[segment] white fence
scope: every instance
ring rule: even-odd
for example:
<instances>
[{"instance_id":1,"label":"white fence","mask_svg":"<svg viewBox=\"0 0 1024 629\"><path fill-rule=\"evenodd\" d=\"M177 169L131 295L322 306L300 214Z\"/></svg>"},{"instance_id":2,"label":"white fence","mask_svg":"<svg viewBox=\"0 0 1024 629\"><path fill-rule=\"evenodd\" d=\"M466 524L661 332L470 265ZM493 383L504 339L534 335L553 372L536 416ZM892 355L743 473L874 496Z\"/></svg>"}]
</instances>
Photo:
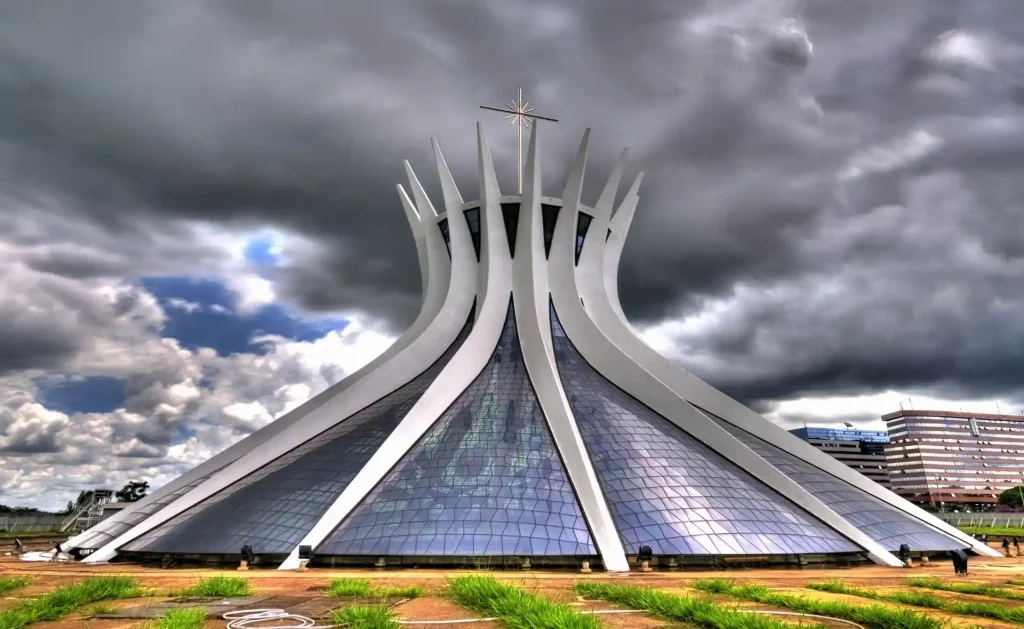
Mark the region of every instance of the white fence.
<instances>
[{"instance_id":1,"label":"white fence","mask_svg":"<svg viewBox=\"0 0 1024 629\"><path fill-rule=\"evenodd\" d=\"M962 526L1011 527L1024 527L1024 513L939 513L934 515L936 515L948 523L958 527Z\"/></svg>"},{"instance_id":2,"label":"white fence","mask_svg":"<svg viewBox=\"0 0 1024 629\"><path fill-rule=\"evenodd\" d=\"M4 515L0 515L0 531L7 532L38 532L55 531L59 530L63 521L66 516L47 514L8 514Z\"/></svg>"}]
</instances>

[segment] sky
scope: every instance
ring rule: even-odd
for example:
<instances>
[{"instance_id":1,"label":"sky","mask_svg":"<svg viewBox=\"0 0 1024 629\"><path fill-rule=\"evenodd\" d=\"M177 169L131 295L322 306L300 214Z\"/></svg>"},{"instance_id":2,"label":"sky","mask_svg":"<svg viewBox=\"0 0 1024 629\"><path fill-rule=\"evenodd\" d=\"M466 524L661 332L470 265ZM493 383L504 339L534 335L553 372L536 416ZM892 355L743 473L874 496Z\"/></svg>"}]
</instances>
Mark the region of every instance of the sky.
<instances>
[{"instance_id":1,"label":"sky","mask_svg":"<svg viewBox=\"0 0 1024 629\"><path fill-rule=\"evenodd\" d=\"M624 311L648 342L673 360L784 426L852 424L881 429L880 415L904 407L1017 413L1024 408L1024 210L1024 5L1018 0L661 0L286 2L0 0L0 339L0 504L53 508L85 490L145 479L157 487L323 390L383 351L413 319L421 296L415 249L395 189L408 158L437 201L429 137L437 136L464 196L475 190L475 121L484 121L504 191L515 189L515 131L480 104L502 105L521 87L536 111L560 120L544 126L545 194L558 196L583 129L593 127L589 172L606 173L622 147L630 147L627 178L645 170L641 200L623 257L620 281ZM583 192L592 204L603 176L597 174Z\"/></svg>"}]
</instances>

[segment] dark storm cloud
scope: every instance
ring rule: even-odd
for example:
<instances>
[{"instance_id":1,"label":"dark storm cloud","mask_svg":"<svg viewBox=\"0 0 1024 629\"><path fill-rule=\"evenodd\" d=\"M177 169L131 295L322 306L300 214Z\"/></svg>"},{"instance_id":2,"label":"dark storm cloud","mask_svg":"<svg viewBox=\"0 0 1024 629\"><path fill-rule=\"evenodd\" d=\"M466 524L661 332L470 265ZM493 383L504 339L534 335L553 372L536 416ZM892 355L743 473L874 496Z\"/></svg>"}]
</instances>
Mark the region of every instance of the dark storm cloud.
<instances>
[{"instance_id":1,"label":"dark storm cloud","mask_svg":"<svg viewBox=\"0 0 1024 629\"><path fill-rule=\"evenodd\" d=\"M296 230L319 243L275 272L281 295L311 310L364 309L401 326L411 320L418 300L416 257L393 187L406 157L436 194L427 136L438 135L465 197L476 197L473 121L483 116L506 190L512 187L513 135L476 105L503 102L521 84L535 105L564 121L545 128L546 193L557 195L583 126L595 127L587 196L593 199L621 145L632 147L630 167L648 172L622 268L624 309L638 323L694 314L714 303L729 306L717 322L676 343L680 361L750 400L779 398L806 392L942 385L965 395L1013 392L1012 373L1021 369L1019 309L1024 233L1019 166L1024 147L1023 7L1017 2L833 0L810 2L725 0L713 2L401 2L310 4L242 3L4 3L0 37L0 235L37 247L24 260L28 267L67 278L114 276L136 259L155 266L146 250L159 251L166 269L196 269L188 239L173 245L176 220L279 226ZM52 232L6 230L4 211L67 225ZM18 355L60 356L71 349L58 333L38 349L26 345ZM15 333L24 346L35 333Z\"/></svg>"}]
</instances>

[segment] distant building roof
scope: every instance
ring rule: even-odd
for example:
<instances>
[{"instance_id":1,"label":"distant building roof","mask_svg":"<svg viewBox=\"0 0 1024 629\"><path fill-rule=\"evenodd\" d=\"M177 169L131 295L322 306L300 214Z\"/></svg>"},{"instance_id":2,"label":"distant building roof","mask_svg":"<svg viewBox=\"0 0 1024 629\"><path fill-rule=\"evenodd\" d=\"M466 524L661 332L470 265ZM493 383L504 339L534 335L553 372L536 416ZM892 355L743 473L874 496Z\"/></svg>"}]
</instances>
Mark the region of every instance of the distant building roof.
<instances>
[{"instance_id":1,"label":"distant building roof","mask_svg":"<svg viewBox=\"0 0 1024 629\"><path fill-rule=\"evenodd\" d=\"M889 443L889 436L887 431L878 431L851 429L841 429L821 427L804 427L788 431L802 439L823 439L841 441L862 441L878 443Z\"/></svg>"}]
</instances>

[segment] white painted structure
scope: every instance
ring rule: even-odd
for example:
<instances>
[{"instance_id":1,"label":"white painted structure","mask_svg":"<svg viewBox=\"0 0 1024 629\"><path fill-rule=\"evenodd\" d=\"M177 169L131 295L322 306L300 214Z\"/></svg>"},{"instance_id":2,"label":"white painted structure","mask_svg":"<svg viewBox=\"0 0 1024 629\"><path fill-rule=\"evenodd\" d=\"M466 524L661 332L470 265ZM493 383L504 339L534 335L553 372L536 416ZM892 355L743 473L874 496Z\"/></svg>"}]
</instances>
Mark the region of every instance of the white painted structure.
<instances>
[{"instance_id":1,"label":"white painted structure","mask_svg":"<svg viewBox=\"0 0 1024 629\"><path fill-rule=\"evenodd\" d=\"M563 556L599 560L606 570L625 571L638 543L653 545L656 555L782 555L859 553L882 565L902 565L892 552L903 542L920 551L966 548L987 556L995 552L834 460L655 353L635 334L618 303L617 270L624 240L638 202L640 176L612 213L624 161L620 159L593 208L580 203L589 132L585 135L561 198L542 197L536 125L530 136L522 195L501 197L483 129L478 123L480 201L465 203L435 142L433 146L443 194L443 212L438 213L406 161L412 196L397 188L416 240L425 299L419 316L397 343L361 370L150 496L65 544L89 553L84 562L108 562L120 554L237 555L241 543L251 544L257 553L282 557L281 569L298 568L301 546L319 556ZM662 445L625 438L642 432Z\"/></svg>"}]
</instances>

